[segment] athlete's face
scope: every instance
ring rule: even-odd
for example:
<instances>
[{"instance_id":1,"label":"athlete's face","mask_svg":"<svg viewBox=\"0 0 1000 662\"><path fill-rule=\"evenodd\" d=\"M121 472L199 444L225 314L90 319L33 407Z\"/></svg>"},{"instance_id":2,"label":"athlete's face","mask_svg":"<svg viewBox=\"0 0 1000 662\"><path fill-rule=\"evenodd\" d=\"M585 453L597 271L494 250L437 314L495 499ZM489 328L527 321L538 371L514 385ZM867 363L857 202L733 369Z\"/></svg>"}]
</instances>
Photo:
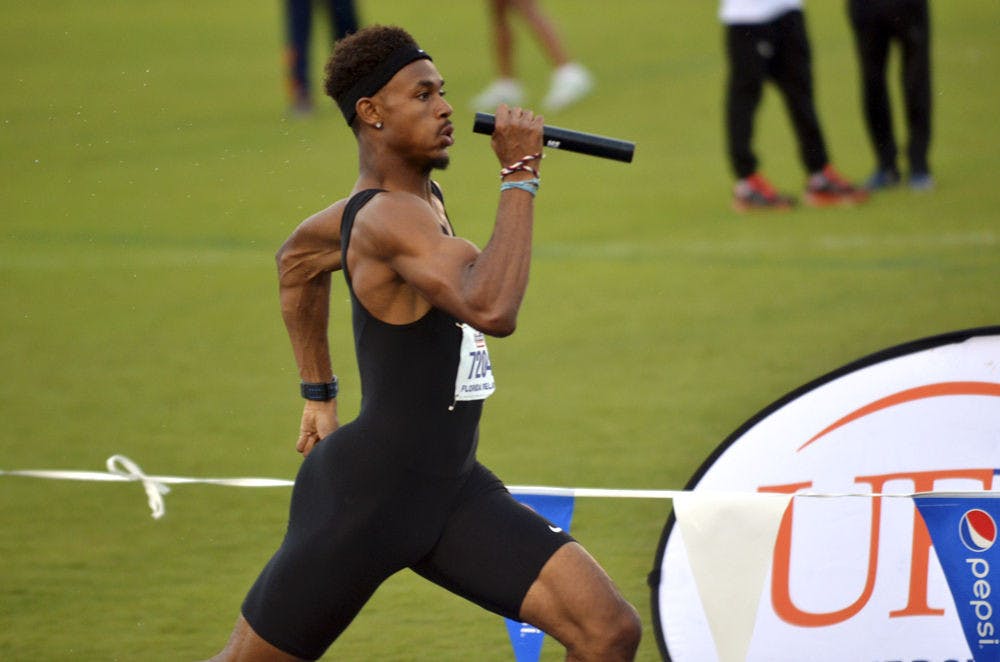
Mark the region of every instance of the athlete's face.
<instances>
[{"instance_id":1,"label":"athlete's face","mask_svg":"<svg viewBox=\"0 0 1000 662\"><path fill-rule=\"evenodd\" d=\"M444 80L431 60L421 59L411 63L399 71L376 96L384 110L383 133L390 146L408 158L424 162L431 168L445 168L449 162L448 148L454 143L453 128L450 118L453 109L444 98Z\"/></svg>"}]
</instances>

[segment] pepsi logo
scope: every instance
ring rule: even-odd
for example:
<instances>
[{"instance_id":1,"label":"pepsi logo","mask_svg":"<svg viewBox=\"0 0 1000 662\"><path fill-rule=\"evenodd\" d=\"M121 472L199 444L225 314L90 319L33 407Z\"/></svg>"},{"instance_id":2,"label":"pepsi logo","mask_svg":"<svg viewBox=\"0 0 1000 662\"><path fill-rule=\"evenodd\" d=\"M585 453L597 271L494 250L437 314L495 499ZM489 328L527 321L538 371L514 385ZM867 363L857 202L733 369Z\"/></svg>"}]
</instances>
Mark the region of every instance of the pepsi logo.
<instances>
[{"instance_id":1,"label":"pepsi logo","mask_svg":"<svg viewBox=\"0 0 1000 662\"><path fill-rule=\"evenodd\" d=\"M996 523L988 513L979 509L968 510L962 517L959 526L959 534L962 542L966 548L973 552L981 553L991 548L996 540L997 534Z\"/></svg>"}]
</instances>

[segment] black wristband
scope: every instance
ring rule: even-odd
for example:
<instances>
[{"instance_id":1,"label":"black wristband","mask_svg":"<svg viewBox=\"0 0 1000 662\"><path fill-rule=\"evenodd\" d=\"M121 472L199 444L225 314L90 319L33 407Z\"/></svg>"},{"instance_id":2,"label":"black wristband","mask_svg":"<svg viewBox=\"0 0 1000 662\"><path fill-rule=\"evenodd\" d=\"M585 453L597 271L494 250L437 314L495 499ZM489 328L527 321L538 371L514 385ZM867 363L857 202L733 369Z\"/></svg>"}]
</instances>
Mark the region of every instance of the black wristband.
<instances>
[{"instance_id":1,"label":"black wristband","mask_svg":"<svg viewBox=\"0 0 1000 662\"><path fill-rule=\"evenodd\" d=\"M338 377L334 376L330 382L324 383L312 383L302 382L300 385L300 392L302 397L308 400L317 401L328 401L337 397L339 389Z\"/></svg>"}]
</instances>

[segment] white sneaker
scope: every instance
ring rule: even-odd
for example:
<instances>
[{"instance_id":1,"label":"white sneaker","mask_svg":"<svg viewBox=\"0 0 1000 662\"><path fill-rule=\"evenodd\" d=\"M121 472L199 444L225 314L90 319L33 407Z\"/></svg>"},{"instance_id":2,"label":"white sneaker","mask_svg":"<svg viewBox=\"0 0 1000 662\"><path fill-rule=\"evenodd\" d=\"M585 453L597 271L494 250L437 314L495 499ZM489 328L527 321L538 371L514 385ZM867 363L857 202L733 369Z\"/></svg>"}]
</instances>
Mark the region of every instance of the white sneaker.
<instances>
[{"instance_id":1,"label":"white sneaker","mask_svg":"<svg viewBox=\"0 0 1000 662\"><path fill-rule=\"evenodd\" d=\"M473 110L493 112L502 102L512 106L522 106L524 98L524 91L521 85L516 79L502 78L496 80L478 95L472 99L471 104Z\"/></svg>"},{"instance_id":2,"label":"white sneaker","mask_svg":"<svg viewBox=\"0 0 1000 662\"><path fill-rule=\"evenodd\" d=\"M557 68L552 74L552 83L548 93L542 103L545 110L556 111L566 107L578 101L590 93L594 86L593 78L585 67L576 63L568 63Z\"/></svg>"}]
</instances>

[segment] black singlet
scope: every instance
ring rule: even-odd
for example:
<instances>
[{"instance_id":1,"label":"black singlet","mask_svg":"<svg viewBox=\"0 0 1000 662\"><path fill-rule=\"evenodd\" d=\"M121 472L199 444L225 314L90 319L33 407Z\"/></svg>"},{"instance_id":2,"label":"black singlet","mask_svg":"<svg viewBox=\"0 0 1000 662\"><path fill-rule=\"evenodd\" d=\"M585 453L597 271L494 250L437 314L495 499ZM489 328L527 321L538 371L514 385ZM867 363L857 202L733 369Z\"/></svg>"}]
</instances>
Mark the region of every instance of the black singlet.
<instances>
[{"instance_id":1,"label":"black singlet","mask_svg":"<svg viewBox=\"0 0 1000 662\"><path fill-rule=\"evenodd\" d=\"M344 211L341 232L343 270L351 295L355 347L362 388L362 402L357 421L365 430L369 439L385 445L385 450L393 455L395 462L403 462L420 471L443 476L456 476L469 470L475 458L482 401L454 402L454 387L458 369L461 332L458 320L434 307L422 318L410 324L396 325L385 323L368 313L353 291L351 276L347 267L347 256L356 213L381 190L368 189L353 196Z\"/></svg>"},{"instance_id":2,"label":"black singlet","mask_svg":"<svg viewBox=\"0 0 1000 662\"><path fill-rule=\"evenodd\" d=\"M353 196L344 210L341 235L344 269L351 296L356 350L362 385L362 401L359 416L316 445L302 463L292 495L288 528L281 546L262 571L243 603L243 614L255 632L279 649L307 660L320 657L387 577L407 567L453 592L508 618L517 618L525 594L553 553L572 538L515 500L499 480L475 459L482 401L454 401L454 391L461 335L456 319L435 308L413 324L390 325L370 315L353 292L346 259L355 215L379 190L367 190Z\"/></svg>"}]
</instances>

